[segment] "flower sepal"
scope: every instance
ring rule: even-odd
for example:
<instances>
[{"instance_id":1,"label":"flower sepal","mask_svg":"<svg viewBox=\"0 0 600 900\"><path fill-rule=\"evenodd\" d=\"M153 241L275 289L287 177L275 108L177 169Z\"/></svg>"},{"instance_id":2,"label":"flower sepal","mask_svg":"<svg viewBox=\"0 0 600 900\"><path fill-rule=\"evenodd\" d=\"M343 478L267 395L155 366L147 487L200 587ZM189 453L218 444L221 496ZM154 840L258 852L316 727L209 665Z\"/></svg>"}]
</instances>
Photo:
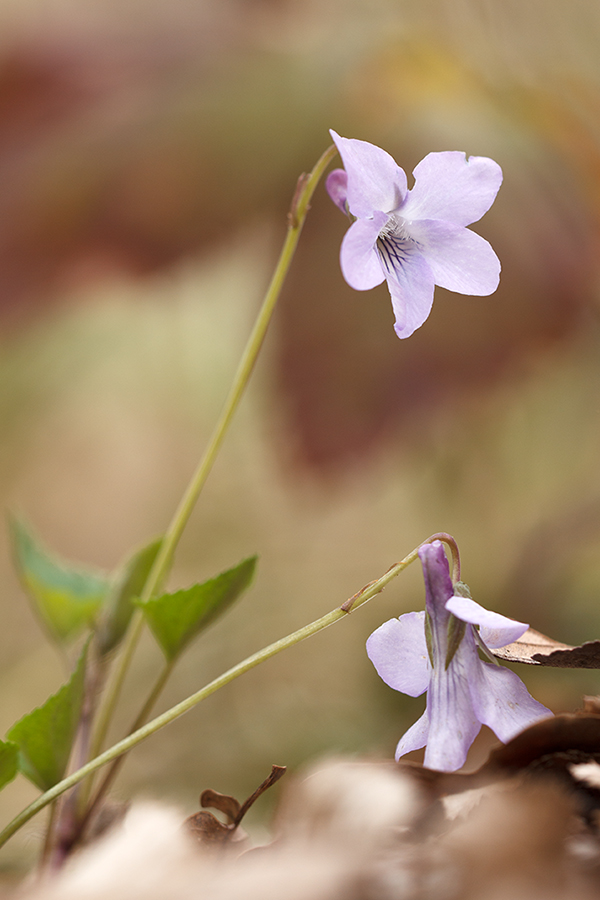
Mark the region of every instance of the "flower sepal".
<instances>
[{"instance_id":1,"label":"flower sepal","mask_svg":"<svg viewBox=\"0 0 600 900\"><path fill-rule=\"evenodd\" d=\"M465 622L453 615L450 615L447 628L447 648L445 662L445 669L447 670L459 647L464 637L467 626Z\"/></svg>"}]
</instances>

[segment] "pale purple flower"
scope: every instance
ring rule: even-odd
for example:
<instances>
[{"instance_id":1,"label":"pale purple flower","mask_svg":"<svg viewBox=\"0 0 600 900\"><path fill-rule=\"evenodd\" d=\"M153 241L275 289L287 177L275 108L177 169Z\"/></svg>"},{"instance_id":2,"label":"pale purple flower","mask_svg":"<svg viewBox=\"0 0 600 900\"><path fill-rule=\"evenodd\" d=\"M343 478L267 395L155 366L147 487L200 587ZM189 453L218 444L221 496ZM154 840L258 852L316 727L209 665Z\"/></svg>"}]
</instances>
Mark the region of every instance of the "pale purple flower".
<instances>
[{"instance_id":1,"label":"pale purple flower","mask_svg":"<svg viewBox=\"0 0 600 900\"><path fill-rule=\"evenodd\" d=\"M367 652L379 675L391 687L416 698L427 691L427 703L425 713L402 737L396 749L396 759L411 751L426 747L424 763L428 767L443 771L453 771L463 766L470 746L484 723L501 741L506 742L539 718L552 715L551 711L531 697L520 678L509 669L480 660L478 645L494 649L516 641L529 626L485 609L468 597L459 595L450 578L448 564L441 541L421 546L419 553L423 568L426 592L426 611L411 612L383 624L367 639ZM426 635L426 622L429 630L429 650Z\"/></svg>"},{"instance_id":2,"label":"pale purple flower","mask_svg":"<svg viewBox=\"0 0 600 900\"><path fill-rule=\"evenodd\" d=\"M408 191L406 174L386 151L367 142L344 138L330 131L346 170L336 169L328 177L326 186L333 202L356 219L344 237L341 249L341 266L345 281L356 290L369 290L386 280L391 296L397 336L407 338L425 322L431 309L435 285L463 294L488 295L495 291L499 283L500 263L489 242L465 227L479 220L492 205L502 181L502 170L498 164L486 157L468 157L460 151L434 152L427 155L414 169L415 186Z\"/></svg>"}]
</instances>

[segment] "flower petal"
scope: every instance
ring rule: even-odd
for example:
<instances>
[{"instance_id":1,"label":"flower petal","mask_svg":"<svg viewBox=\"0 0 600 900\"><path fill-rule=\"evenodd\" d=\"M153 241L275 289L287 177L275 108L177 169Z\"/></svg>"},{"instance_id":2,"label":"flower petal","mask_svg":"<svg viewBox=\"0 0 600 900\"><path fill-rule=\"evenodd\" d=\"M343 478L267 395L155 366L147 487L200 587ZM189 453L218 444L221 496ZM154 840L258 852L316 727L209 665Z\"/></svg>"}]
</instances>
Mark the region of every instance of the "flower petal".
<instances>
[{"instance_id":1,"label":"flower petal","mask_svg":"<svg viewBox=\"0 0 600 900\"><path fill-rule=\"evenodd\" d=\"M413 697L419 696L427 690L430 674L424 628L425 613L421 611L408 613L388 621L375 630L366 641L367 653L377 672L384 682L394 689Z\"/></svg>"},{"instance_id":2,"label":"flower petal","mask_svg":"<svg viewBox=\"0 0 600 900\"><path fill-rule=\"evenodd\" d=\"M369 217L376 211L390 212L402 204L407 193L407 183L406 174L386 151L367 142L341 137L331 129L330 133L342 158L348 177L348 189L347 196L350 212L359 218Z\"/></svg>"},{"instance_id":3,"label":"flower petal","mask_svg":"<svg viewBox=\"0 0 600 900\"><path fill-rule=\"evenodd\" d=\"M420 220L406 223L410 235L418 244L434 276L435 284L458 293L481 296L493 293L499 284L500 263L490 244L480 236L465 228L437 220Z\"/></svg>"},{"instance_id":4,"label":"flower petal","mask_svg":"<svg viewBox=\"0 0 600 900\"><path fill-rule=\"evenodd\" d=\"M414 723L402 737L398 743L395 754L396 761L402 756L411 751L421 749L427 745L429 733L429 724L427 711L425 711L421 717Z\"/></svg>"},{"instance_id":5,"label":"flower petal","mask_svg":"<svg viewBox=\"0 0 600 900\"><path fill-rule=\"evenodd\" d=\"M492 649L503 647L515 641L525 633L529 626L525 624L488 610L469 598L455 595L446 604L446 609L458 618L465 622L481 626L480 636L485 644Z\"/></svg>"},{"instance_id":6,"label":"flower petal","mask_svg":"<svg viewBox=\"0 0 600 900\"><path fill-rule=\"evenodd\" d=\"M375 246L379 232L388 218L384 213L376 213L373 219L358 219L347 231L342 243L340 254L340 262L344 278L350 286L356 290L369 290L381 283L385 278Z\"/></svg>"},{"instance_id":7,"label":"flower petal","mask_svg":"<svg viewBox=\"0 0 600 900\"><path fill-rule=\"evenodd\" d=\"M346 215L347 211L347 187L348 177L346 172L342 169L336 169L329 174L326 180L325 187L330 197L333 201Z\"/></svg>"},{"instance_id":8,"label":"flower petal","mask_svg":"<svg viewBox=\"0 0 600 900\"><path fill-rule=\"evenodd\" d=\"M441 219L457 225L468 225L479 220L492 205L502 182L502 170L498 164L486 157L471 157L467 160L466 155L461 151L431 152L414 168L415 187L409 192L400 214L409 219Z\"/></svg>"},{"instance_id":9,"label":"flower petal","mask_svg":"<svg viewBox=\"0 0 600 900\"><path fill-rule=\"evenodd\" d=\"M471 635L465 635L447 670L443 664L433 669L427 699L427 708L429 720L429 732L424 764L429 767L443 771L454 771L464 764L469 748L480 730L480 720L472 702L469 684L474 678L477 683L478 669L482 664L478 657Z\"/></svg>"},{"instance_id":10,"label":"flower petal","mask_svg":"<svg viewBox=\"0 0 600 900\"><path fill-rule=\"evenodd\" d=\"M479 677L471 682L472 701L479 720L490 728L502 742L506 742L534 722L553 713L532 697L519 677L509 669L480 661Z\"/></svg>"},{"instance_id":11,"label":"flower petal","mask_svg":"<svg viewBox=\"0 0 600 900\"><path fill-rule=\"evenodd\" d=\"M395 331L399 338L407 338L425 322L432 308L435 283L432 271L422 254L412 249L396 260L396 268L391 268L391 259L387 258L386 278L391 297L395 318Z\"/></svg>"}]
</instances>

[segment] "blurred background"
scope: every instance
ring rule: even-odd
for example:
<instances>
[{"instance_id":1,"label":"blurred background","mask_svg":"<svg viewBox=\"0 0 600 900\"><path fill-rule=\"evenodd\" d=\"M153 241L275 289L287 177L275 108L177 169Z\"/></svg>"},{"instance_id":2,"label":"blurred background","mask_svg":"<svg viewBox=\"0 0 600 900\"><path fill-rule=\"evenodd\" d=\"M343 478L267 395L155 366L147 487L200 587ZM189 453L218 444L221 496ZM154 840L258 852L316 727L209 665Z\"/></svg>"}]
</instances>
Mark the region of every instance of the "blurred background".
<instances>
[{"instance_id":1,"label":"blurred background","mask_svg":"<svg viewBox=\"0 0 600 900\"><path fill-rule=\"evenodd\" d=\"M249 594L188 651L159 703L163 710L253 651L337 606L436 530L453 532L462 550L463 574L477 600L568 643L600 635L600 254L600 6L593 0L131 0L0 0L0 507L22 512L50 546L66 558L109 569L166 526L213 426L284 236L285 216L296 181L329 144L328 128L385 147L408 172L431 150L457 149L498 160L506 178L497 202L475 229L491 241L504 266L500 289L490 298L468 298L438 290L432 316L408 342L396 339L387 289L356 294L343 283L337 262L346 222L320 187L254 378L176 558L172 588L210 577L257 551L258 575ZM384 619L424 606L421 574L415 565L356 615L244 676L137 750L125 767L115 792L171 799L191 814L204 787L246 797L275 763L295 768L326 753L390 756L401 733L420 715L423 701L406 699L380 683L364 652L365 639ZM5 529L1 535L0 734L65 680L64 662L47 641L13 573ZM600 690L598 673L519 668L534 696L558 712ZM139 650L113 736L122 735L161 660L149 637ZM36 820L6 848L0 868L21 867L36 853L43 822ZM2 822L36 796L35 789L19 778L0 795ZM469 761L477 766L491 741L484 733Z\"/></svg>"}]
</instances>

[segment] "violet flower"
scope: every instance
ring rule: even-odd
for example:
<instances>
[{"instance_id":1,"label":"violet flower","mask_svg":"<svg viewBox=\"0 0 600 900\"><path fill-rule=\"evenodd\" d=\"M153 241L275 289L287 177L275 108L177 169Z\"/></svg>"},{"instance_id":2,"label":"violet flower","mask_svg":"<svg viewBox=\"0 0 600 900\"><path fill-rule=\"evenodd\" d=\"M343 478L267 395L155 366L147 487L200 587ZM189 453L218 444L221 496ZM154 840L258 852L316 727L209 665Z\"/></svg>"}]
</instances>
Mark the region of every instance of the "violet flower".
<instances>
[{"instance_id":1,"label":"violet flower","mask_svg":"<svg viewBox=\"0 0 600 900\"><path fill-rule=\"evenodd\" d=\"M498 164L486 157L468 157L458 151L429 153L414 169L415 186L408 191L406 174L387 152L367 142L344 138L331 131L345 168L332 171L325 185L333 201L356 219L344 237L340 260L345 281L356 290L369 290L386 280L390 291L395 318L395 330L399 338L407 338L426 321L431 309L435 285L463 294L488 295L495 291L499 283L500 263L489 242L465 227L479 220L493 203L502 181L502 171Z\"/></svg>"},{"instance_id":2,"label":"violet flower","mask_svg":"<svg viewBox=\"0 0 600 900\"><path fill-rule=\"evenodd\" d=\"M425 713L402 737L396 749L396 759L411 751L426 747L424 762L426 766L443 771L453 771L463 766L469 748L483 725L490 727L501 741L506 742L539 718L552 715L551 711L531 697L521 679L511 670L480 660L478 649L499 648L518 639L528 629L527 625L487 610L466 596L460 596L450 577L448 564L441 541L421 546L419 553L424 573L426 593L426 611L411 612L383 624L367 639L367 652L379 675L391 687L416 698L427 691L427 703Z\"/></svg>"}]
</instances>

